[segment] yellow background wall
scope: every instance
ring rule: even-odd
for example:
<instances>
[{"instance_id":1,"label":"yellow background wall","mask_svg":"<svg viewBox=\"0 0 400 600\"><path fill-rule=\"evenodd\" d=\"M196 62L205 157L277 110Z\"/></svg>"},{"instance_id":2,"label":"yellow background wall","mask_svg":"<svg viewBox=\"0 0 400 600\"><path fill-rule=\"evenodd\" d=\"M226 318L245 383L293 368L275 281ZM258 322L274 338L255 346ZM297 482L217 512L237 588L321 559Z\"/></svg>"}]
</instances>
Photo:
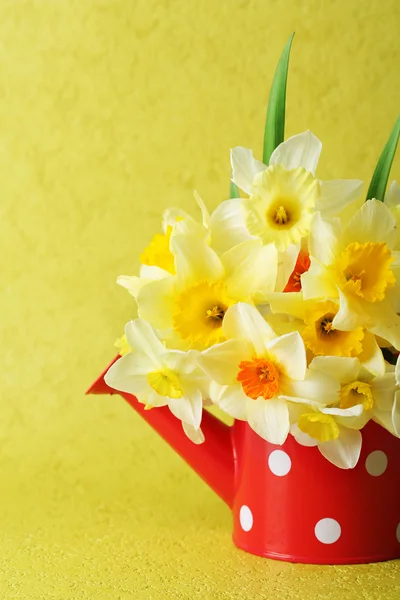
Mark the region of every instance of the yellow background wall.
<instances>
[{"instance_id":1,"label":"yellow background wall","mask_svg":"<svg viewBox=\"0 0 400 600\"><path fill-rule=\"evenodd\" d=\"M221 501L165 446L119 397L83 397L83 392L114 355L113 342L133 313L132 301L114 282L118 273L135 273L139 253L159 226L161 210L172 204L195 210L191 192L196 187L211 208L227 196L229 172L228 150L236 144L252 147L260 155L266 101L277 59L291 31L296 30L288 87L287 135L309 128L323 140L324 148L319 172L320 178L359 177L368 179L400 108L400 4L393 0L44 0L0 0L0 254L1 264L0 317L1 364L0 455L0 599L11 599L237 599L360 598L390 600L400 597L400 563L336 568L292 565L255 558L236 550L230 542L230 515ZM398 155L391 174L400 178L400 160Z\"/></svg>"}]
</instances>

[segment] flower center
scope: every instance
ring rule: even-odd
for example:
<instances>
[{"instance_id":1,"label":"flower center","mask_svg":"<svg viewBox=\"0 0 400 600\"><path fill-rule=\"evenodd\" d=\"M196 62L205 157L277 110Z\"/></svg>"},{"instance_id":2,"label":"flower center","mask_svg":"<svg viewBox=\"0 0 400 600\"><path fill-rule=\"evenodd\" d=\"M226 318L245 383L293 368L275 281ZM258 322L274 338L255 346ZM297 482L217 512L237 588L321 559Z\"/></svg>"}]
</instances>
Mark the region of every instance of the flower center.
<instances>
[{"instance_id":1,"label":"flower center","mask_svg":"<svg viewBox=\"0 0 400 600\"><path fill-rule=\"evenodd\" d=\"M211 308L213 309L208 309L206 312L207 319L209 319L213 322L215 326L220 326L220 324L224 316L226 311L226 307L223 307L216 305Z\"/></svg>"},{"instance_id":2,"label":"flower center","mask_svg":"<svg viewBox=\"0 0 400 600\"><path fill-rule=\"evenodd\" d=\"M388 288L392 287L395 283L395 278L390 267L394 259L388 246L383 242L368 242L362 244L355 242L348 245L346 249L342 254L338 261L337 266L342 282L342 286L343 290L360 297L369 302L373 302L382 301Z\"/></svg>"},{"instance_id":3,"label":"flower center","mask_svg":"<svg viewBox=\"0 0 400 600\"><path fill-rule=\"evenodd\" d=\"M317 328L320 334L320 335L325 336L333 335L337 334L337 330L334 330L332 326L332 322L334 318L335 314L325 314L317 323Z\"/></svg>"},{"instance_id":4,"label":"flower center","mask_svg":"<svg viewBox=\"0 0 400 600\"><path fill-rule=\"evenodd\" d=\"M280 205L276 210L273 219L277 225L286 225L290 220L290 215L288 211L286 210L284 206Z\"/></svg>"},{"instance_id":5,"label":"flower center","mask_svg":"<svg viewBox=\"0 0 400 600\"><path fill-rule=\"evenodd\" d=\"M167 368L162 370L151 372L147 374L147 380L150 386L161 396L165 396L171 398L181 398L183 395L183 390L178 377L176 373Z\"/></svg>"},{"instance_id":6,"label":"flower center","mask_svg":"<svg viewBox=\"0 0 400 600\"><path fill-rule=\"evenodd\" d=\"M320 442L324 442L339 438L339 428L335 420L332 415L326 415L322 413L313 412L301 415L298 420L298 425L299 429L313 438Z\"/></svg>"},{"instance_id":7,"label":"flower center","mask_svg":"<svg viewBox=\"0 0 400 600\"><path fill-rule=\"evenodd\" d=\"M222 330L223 318L228 308L237 301L228 295L224 282L202 281L185 289L178 295L175 301L175 310L173 316L173 327L182 339L190 341L193 347L206 348L213 344L221 342L224 338Z\"/></svg>"},{"instance_id":8,"label":"flower center","mask_svg":"<svg viewBox=\"0 0 400 600\"><path fill-rule=\"evenodd\" d=\"M159 234L155 234L150 243L143 251L140 257L140 260L142 264L150 266L157 266L175 275L175 268L174 257L170 250L170 240L172 232L172 227L168 226L165 235Z\"/></svg>"},{"instance_id":9,"label":"flower center","mask_svg":"<svg viewBox=\"0 0 400 600\"><path fill-rule=\"evenodd\" d=\"M365 410L369 410L373 408L374 402L370 384L360 381L354 381L342 387L341 392L340 408L350 408L360 404L362 404Z\"/></svg>"},{"instance_id":10,"label":"flower center","mask_svg":"<svg viewBox=\"0 0 400 600\"><path fill-rule=\"evenodd\" d=\"M298 202L295 198L285 197L280 197L278 196L271 204L267 210L266 215L266 219L269 225L275 229L289 229L299 221L300 213Z\"/></svg>"},{"instance_id":11,"label":"flower center","mask_svg":"<svg viewBox=\"0 0 400 600\"><path fill-rule=\"evenodd\" d=\"M315 355L342 356L353 357L358 355L363 351L362 341L364 337L364 328L358 328L353 331L344 331L333 328L333 321L338 311L338 306L330 301L318 303L318 301L308 309L305 316L305 320L306 326L303 332L303 338L306 345Z\"/></svg>"},{"instance_id":12,"label":"flower center","mask_svg":"<svg viewBox=\"0 0 400 600\"><path fill-rule=\"evenodd\" d=\"M237 380L241 383L243 391L249 398L256 399L262 397L265 399L270 399L278 392L279 388L280 371L272 361L264 358L253 358L252 360L240 362Z\"/></svg>"},{"instance_id":13,"label":"flower center","mask_svg":"<svg viewBox=\"0 0 400 600\"><path fill-rule=\"evenodd\" d=\"M257 175L254 181L252 194L243 205L246 216L246 224L251 234L258 237L265 243L274 243L279 251L285 251L290 244L298 244L308 233L315 208L315 204L320 195L320 184L311 174L303 168L287 169L282 165L271 165L266 169Z\"/></svg>"}]
</instances>

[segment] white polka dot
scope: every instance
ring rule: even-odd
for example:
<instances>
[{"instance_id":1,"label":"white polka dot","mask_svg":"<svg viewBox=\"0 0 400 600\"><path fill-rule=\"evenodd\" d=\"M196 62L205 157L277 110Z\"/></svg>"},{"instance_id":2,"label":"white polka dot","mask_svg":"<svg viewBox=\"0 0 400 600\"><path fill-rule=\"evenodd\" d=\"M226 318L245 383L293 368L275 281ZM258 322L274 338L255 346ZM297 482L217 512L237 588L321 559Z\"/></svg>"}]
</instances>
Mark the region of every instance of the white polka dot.
<instances>
[{"instance_id":1,"label":"white polka dot","mask_svg":"<svg viewBox=\"0 0 400 600\"><path fill-rule=\"evenodd\" d=\"M397 527L396 534L398 542L400 543L400 522Z\"/></svg>"},{"instance_id":2,"label":"white polka dot","mask_svg":"<svg viewBox=\"0 0 400 600\"><path fill-rule=\"evenodd\" d=\"M249 507L245 505L243 505L240 510L240 523L243 530L247 532L251 530L253 525L253 516L251 511Z\"/></svg>"},{"instance_id":3,"label":"white polka dot","mask_svg":"<svg viewBox=\"0 0 400 600\"><path fill-rule=\"evenodd\" d=\"M331 544L336 542L340 538L341 532L341 527L339 523L335 520L331 518L326 518L319 520L315 527L315 534L318 540L322 543L327 544Z\"/></svg>"},{"instance_id":4,"label":"white polka dot","mask_svg":"<svg viewBox=\"0 0 400 600\"><path fill-rule=\"evenodd\" d=\"M366 469L369 474L373 476L379 476L383 474L386 470L388 462L387 455L383 451L377 450L370 453L367 458L365 464Z\"/></svg>"},{"instance_id":5,"label":"white polka dot","mask_svg":"<svg viewBox=\"0 0 400 600\"><path fill-rule=\"evenodd\" d=\"M271 471L274 475L279 476L284 476L288 474L291 468L291 460L288 454L281 450L275 450L268 456L268 464Z\"/></svg>"}]
</instances>

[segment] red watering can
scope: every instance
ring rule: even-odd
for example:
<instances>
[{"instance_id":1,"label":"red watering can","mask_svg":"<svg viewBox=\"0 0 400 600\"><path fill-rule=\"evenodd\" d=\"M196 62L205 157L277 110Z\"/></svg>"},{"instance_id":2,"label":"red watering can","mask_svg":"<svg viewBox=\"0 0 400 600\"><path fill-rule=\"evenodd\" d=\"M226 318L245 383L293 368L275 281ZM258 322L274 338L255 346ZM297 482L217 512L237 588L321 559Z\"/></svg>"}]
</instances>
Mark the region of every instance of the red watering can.
<instances>
[{"instance_id":1,"label":"red watering can","mask_svg":"<svg viewBox=\"0 0 400 600\"><path fill-rule=\"evenodd\" d=\"M91 394L120 394L168 443L233 510L233 540L238 547L256 555L294 562L328 564L342 564L376 562L400 557L400 440L372 421L362 430L363 440L361 455L357 466L350 470L342 470L327 461L316 448L300 446L290 435L283 446L276 446L263 440L244 422L237 420L231 428L206 411L203 412L202 428L205 435L205 443L196 446L185 436L180 423L166 407L148 410L132 395L116 391L105 384L103 374L86 393Z\"/></svg>"}]
</instances>

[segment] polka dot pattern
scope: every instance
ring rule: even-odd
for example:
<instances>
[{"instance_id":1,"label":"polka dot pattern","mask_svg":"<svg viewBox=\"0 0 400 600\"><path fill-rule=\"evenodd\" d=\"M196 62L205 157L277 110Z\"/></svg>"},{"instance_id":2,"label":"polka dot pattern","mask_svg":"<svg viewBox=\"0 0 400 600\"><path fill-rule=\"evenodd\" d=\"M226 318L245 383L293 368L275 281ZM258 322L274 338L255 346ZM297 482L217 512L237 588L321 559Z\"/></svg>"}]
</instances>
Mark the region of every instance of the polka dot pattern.
<instances>
[{"instance_id":1,"label":"polka dot pattern","mask_svg":"<svg viewBox=\"0 0 400 600\"><path fill-rule=\"evenodd\" d=\"M368 473L372 476L376 477L382 475L386 471L388 463L388 459L386 454L383 451L377 450L370 453L367 457L365 464L366 469Z\"/></svg>"},{"instance_id":2,"label":"polka dot pattern","mask_svg":"<svg viewBox=\"0 0 400 600\"><path fill-rule=\"evenodd\" d=\"M341 532L341 527L339 523L334 519L330 518L324 518L317 522L315 529L315 535L318 540L319 541L324 544L332 544L336 542L340 538Z\"/></svg>"},{"instance_id":3,"label":"polka dot pattern","mask_svg":"<svg viewBox=\"0 0 400 600\"><path fill-rule=\"evenodd\" d=\"M250 531L252 529L253 525L253 515L249 507L245 505L243 505L240 510L240 522L242 529L246 532Z\"/></svg>"},{"instance_id":4,"label":"polka dot pattern","mask_svg":"<svg viewBox=\"0 0 400 600\"><path fill-rule=\"evenodd\" d=\"M292 435L281 445L271 444L243 426L238 435L237 473L234 506L234 542L240 548L260 556L314 564L345 564L373 562L400 558L400 488L398 484L400 473L400 441L372 421L362 430L363 442L356 469L343 469L326 459L321 449L302 446Z\"/></svg>"},{"instance_id":5,"label":"polka dot pattern","mask_svg":"<svg viewBox=\"0 0 400 600\"><path fill-rule=\"evenodd\" d=\"M268 456L268 465L271 472L275 475L281 477L287 475L291 469L291 460L289 455L285 452L281 450L275 450Z\"/></svg>"}]
</instances>

